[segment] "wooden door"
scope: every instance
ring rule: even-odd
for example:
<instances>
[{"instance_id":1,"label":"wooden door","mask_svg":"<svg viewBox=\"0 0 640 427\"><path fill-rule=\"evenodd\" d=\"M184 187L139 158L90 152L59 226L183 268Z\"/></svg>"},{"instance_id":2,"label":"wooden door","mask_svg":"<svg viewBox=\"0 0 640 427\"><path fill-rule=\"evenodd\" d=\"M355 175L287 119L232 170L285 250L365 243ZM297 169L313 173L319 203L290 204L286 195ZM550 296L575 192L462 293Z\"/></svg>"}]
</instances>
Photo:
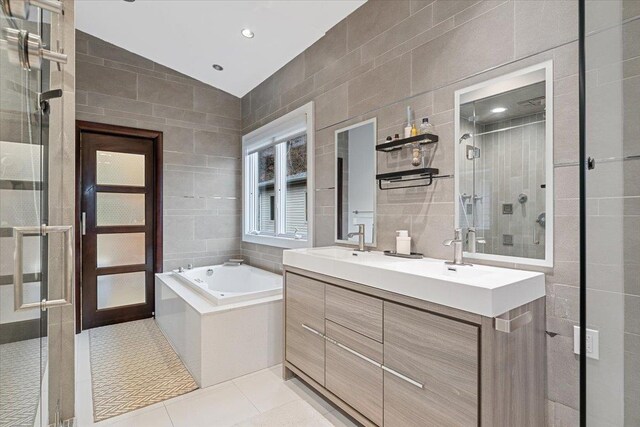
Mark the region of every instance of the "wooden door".
<instances>
[{"instance_id":1,"label":"wooden door","mask_svg":"<svg viewBox=\"0 0 640 427\"><path fill-rule=\"evenodd\" d=\"M161 242L160 173L158 166L158 133L125 128L91 124L88 129L79 129L80 161L80 213L82 324L83 329L150 317L154 314L154 273L161 270Z\"/></svg>"}]
</instances>

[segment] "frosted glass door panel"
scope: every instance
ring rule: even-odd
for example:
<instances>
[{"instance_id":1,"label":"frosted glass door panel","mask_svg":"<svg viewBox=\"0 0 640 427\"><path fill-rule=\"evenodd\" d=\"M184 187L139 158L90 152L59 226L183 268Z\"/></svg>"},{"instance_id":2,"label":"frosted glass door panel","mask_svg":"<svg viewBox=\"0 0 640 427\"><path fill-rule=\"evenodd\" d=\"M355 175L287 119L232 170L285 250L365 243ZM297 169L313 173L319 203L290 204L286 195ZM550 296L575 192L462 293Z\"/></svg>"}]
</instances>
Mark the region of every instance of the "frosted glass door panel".
<instances>
[{"instance_id":1,"label":"frosted glass door panel","mask_svg":"<svg viewBox=\"0 0 640 427\"><path fill-rule=\"evenodd\" d=\"M97 226L140 225L145 225L145 194L116 193L96 193L96 222Z\"/></svg>"},{"instance_id":2,"label":"frosted glass door panel","mask_svg":"<svg viewBox=\"0 0 640 427\"><path fill-rule=\"evenodd\" d=\"M135 304L145 303L145 272L135 272L131 273L127 273L99 276L97 278L97 303L98 309L106 309Z\"/></svg>"},{"instance_id":3,"label":"frosted glass door panel","mask_svg":"<svg viewBox=\"0 0 640 427\"><path fill-rule=\"evenodd\" d=\"M145 233L122 233L120 234L97 234L97 268L124 265L145 264Z\"/></svg>"},{"instance_id":4,"label":"frosted glass door panel","mask_svg":"<svg viewBox=\"0 0 640 427\"><path fill-rule=\"evenodd\" d=\"M7 189L5 190L0 190L0 227L17 226L31 226L41 224L40 207L41 191L11 190Z\"/></svg>"},{"instance_id":5,"label":"frosted glass door panel","mask_svg":"<svg viewBox=\"0 0 640 427\"><path fill-rule=\"evenodd\" d=\"M103 151L97 151L96 166L96 183L99 185L109 185L136 186L143 187L145 184L145 155L127 153Z\"/></svg>"},{"instance_id":6,"label":"frosted glass door panel","mask_svg":"<svg viewBox=\"0 0 640 427\"><path fill-rule=\"evenodd\" d=\"M25 274L32 273L40 273L41 269L41 238L37 236L31 236L23 238L23 271ZM15 242L12 237L0 238L0 263L0 276L12 275L14 271L14 262Z\"/></svg>"},{"instance_id":7,"label":"frosted glass door panel","mask_svg":"<svg viewBox=\"0 0 640 427\"><path fill-rule=\"evenodd\" d=\"M2 166L0 169L0 179L7 180L32 181L40 181L41 170L40 167L41 162L40 155L42 148L40 145L19 143L0 141L0 153L2 153Z\"/></svg>"}]
</instances>

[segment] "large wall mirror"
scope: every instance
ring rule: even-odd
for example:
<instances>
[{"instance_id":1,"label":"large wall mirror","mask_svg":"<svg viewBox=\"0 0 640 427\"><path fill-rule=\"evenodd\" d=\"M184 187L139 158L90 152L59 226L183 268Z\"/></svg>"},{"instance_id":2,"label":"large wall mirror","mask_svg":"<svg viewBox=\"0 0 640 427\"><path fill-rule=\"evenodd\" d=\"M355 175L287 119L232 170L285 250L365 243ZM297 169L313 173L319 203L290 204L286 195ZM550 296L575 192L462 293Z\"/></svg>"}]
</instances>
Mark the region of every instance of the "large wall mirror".
<instances>
[{"instance_id":1,"label":"large wall mirror","mask_svg":"<svg viewBox=\"0 0 640 427\"><path fill-rule=\"evenodd\" d=\"M375 246L376 242L375 220L376 216L376 182L375 178L376 162L375 152L376 136L376 118L369 120L335 131L336 173L336 198L335 202L336 210L336 242L349 244L358 242L358 236L349 237L349 233L358 232L358 224L365 224L365 241L367 245Z\"/></svg>"},{"instance_id":2,"label":"large wall mirror","mask_svg":"<svg viewBox=\"0 0 640 427\"><path fill-rule=\"evenodd\" d=\"M548 61L455 92L455 136L456 156L455 181L456 227L464 230L464 256L471 258L550 267L553 263L553 81L552 62Z\"/></svg>"}]
</instances>

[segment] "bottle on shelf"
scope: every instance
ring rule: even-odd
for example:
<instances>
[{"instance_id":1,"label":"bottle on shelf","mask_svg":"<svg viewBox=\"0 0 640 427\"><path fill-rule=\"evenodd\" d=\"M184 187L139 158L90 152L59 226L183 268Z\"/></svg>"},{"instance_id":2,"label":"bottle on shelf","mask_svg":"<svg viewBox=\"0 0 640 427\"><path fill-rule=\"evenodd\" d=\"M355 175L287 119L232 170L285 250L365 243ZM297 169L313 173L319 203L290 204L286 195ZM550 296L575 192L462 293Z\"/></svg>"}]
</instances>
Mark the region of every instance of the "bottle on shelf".
<instances>
[{"instance_id":1,"label":"bottle on shelf","mask_svg":"<svg viewBox=\"0 0 640 427\"><path fill-rule=\"evenodd\" d=\"M411 135L412 128L411 119L411 107L407 105L407 121L406 125L404 129L404 138L409 138Z\"/></svg>"},{"instance_id":2,"label":"bottle on shelf","mask_svg":"<svg viewBox=\"0 0 640 427\"><path fill-rule=\"evenodd\" d=\"M420 134L428 134L437 135L435 128L435 126L431 123L430 123L428 118L426 117L422 119L422 123L420 125Z\"/></svg>"}]
</instances>

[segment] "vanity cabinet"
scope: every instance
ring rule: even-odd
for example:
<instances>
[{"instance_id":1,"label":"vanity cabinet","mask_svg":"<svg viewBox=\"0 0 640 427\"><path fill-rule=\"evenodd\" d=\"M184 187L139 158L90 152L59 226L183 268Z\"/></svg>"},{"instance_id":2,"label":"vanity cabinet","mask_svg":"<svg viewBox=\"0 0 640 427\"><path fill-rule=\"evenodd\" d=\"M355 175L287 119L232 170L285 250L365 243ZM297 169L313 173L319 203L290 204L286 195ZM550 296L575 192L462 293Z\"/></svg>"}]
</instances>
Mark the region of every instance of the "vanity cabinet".
<instances>
[{"instance_id":1,"label":"vanity cabinet","mask_svg":"<svg viewBox=\"0 0 640 427\"><path fill-rule=\"evenodd\" d=\"M325 327L325 284L300 275L288 275L285 299L287 314L285 320L285 333L286 339L285 358L305 372L308 376L321 385L324 385L325 369L325 341L324 337Z\"/></svg>"},{"instance_id":2,"label":"vanity cabinet","mask_svg":"<svg viewBox=\"0 0 640 427\"><path fill-rule=\"evenodd\" d=\"M384 394L385 398L384 415L385 426L477 426L479 405L478 394L479 347L479 328L473 325L397 304L384 302Z\"/></svg>"},{"instance_id":3,"label":"vanity cabinet","mask_svg":"<svg viewBox=\"0 0 640 427\"><path fill-rule=\"evenodd\" d=\"M285 273L285 358L283 372L285 378L298 376L365 426L407 427L412 426L456 427L467 426L510 427L514 426L537 427L545 423L546 397L546 360L544 328L545 320L544 297L506 313L498 320L363 285L287 266ZM524 317L530 322L514 321L512 333L496 331L496 324Z\"/></svg>"},{"instance_id":4,"label":"vanity cabinet","mask_svg":"<svg viewBox=\"0 0 640 427\"><path fill-rule=\"evenodd\" d=\"M327 320L326 325L326 368L325 387L363 415L378 425L382 425L383 417L383 372L380 368L383 351L382 344L349 329Z\"/></svg>"}]
</instances>

